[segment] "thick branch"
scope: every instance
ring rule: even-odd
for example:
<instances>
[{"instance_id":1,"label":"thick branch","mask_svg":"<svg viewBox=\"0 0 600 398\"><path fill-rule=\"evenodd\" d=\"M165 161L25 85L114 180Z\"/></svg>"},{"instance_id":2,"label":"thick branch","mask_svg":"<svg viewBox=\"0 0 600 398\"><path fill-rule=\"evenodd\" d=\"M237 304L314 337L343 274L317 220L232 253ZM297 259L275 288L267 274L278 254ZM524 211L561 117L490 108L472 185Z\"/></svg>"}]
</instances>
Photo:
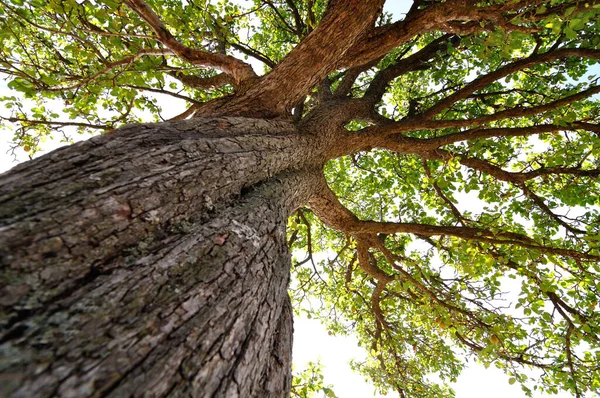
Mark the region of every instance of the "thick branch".
<instances>
[{"instance_id":1,"label":"thick branch","mask_svg":"<svg viewBox=\"0 0 600 398\"><path fill-rule=\"evenodd\" d=\"M359 75L364 72L373 67L380 61L376 60L365 65L357 66L346 70L343 74L341 80L334 93L333 93L335 98L342 98L346 96L351 93L351 89Z\"/></svg>"},{"instance_id":2,"label":"thick branch","mask_svg":"<svg viewBox=\"0 0 600 398\"><path fill-rule=\"evenodd\" d=\"M509 118L520 118L539 114L559 108L587 98L595 94L600 93L600 86L592 86L587 89L580 92L542 105L527 107L517 107L508 109L491 114L471 119L433 120L424 119L419 115L415 117L405 119L398 122L391 122L384 125L371 127L363 130L365 135L388 135L418 130L452 128L462 128L481 125L491 122ZM577 126L584 126L578 123Z\"/></svg>"},{"instance_id":3,"label":"thick branch","mask_svg":"<svg viewBox=\"0 0 600 398\"><path fill-rule=\"evenodd\" d=\"M376 18L381 12L383 0L336 0L329 2L329 8L316 29L285 57L283 61L242 96L230 101L219 110L223 112L234 112L238 109L243 113L245 109L262 109L261 116L265 117L276 116L287 113L315 86L338 66L338 62L353 45L359 36L374 24Z\"/></svg>"},{"instance_id":4,"label":"thick branch","mask_svg":"<svg viewBox=\"0 0 600 398\"><path fill-rule=\"evenodd\" d=\"M155 33L157 40L170 49L177 55L186 61L195 64L214 68L231 75L234 79L237 85L248 80L253 80L257 77L250 65L233 57L221 54L211 53L205 51L189 48L178 42L175 38L164 25L156 13L142 0L125 0L126 4L143 19L146 21Z\"/></svg>"},{"instance_id":5,"label":"thick branch","mask_svg":"<svg viewBox=\"0 0 600 398\"><path fill-rule=\"evenodd\" d=\"M494 232L482 228L433 225L413 223L378 222L360 220L339 202L339 200L323 181L319 194L309 200L309 205L317 216L329 227L356 235L362 235L408 233L425 236L447 236L495 244L507 244L540 251L541 253L557 255L579 259L592 260L596 261L600 260L600 256L580 252L573 250L540 245L534 242L527 236L512 232Z\"/></svg>"},{"instance_id":6,"label":"thick branch","mask_svg":"<svg viewBox=\"0 0 600 398\"><path fill-rule=\"evenodd\" d=\"M483 76L479 77L466 85L461 89L440 101L426 111L421 116L425 119L429 119L459 101L467 98L473 93L486 87L492 83L511 74L538 64L569 57L581 57L595 59L600 59L600 50L572 48L564 48L540 54L534 54L524 59L513 62Z\"/></svg>"},{"instance_id":7,"label":"thick branch","mask_svg":"<svg viewBox=\"0 0 600 398\"><path fill-rule=\"evenodd\" d=\"M507 31L516 30L529 30L510 22L514 15L506 14L506 10L503 5L498 5L483 7L474 6L472 2L461 0L451 0L431 5L421 9L411 9L406 19L373 30L361 39L341 62L339 67L350 67L363 64L380 57L419 34L434 31L440 31L448 33L467 34L494 29L500 25Z\"/></svg>"}]
</instances>

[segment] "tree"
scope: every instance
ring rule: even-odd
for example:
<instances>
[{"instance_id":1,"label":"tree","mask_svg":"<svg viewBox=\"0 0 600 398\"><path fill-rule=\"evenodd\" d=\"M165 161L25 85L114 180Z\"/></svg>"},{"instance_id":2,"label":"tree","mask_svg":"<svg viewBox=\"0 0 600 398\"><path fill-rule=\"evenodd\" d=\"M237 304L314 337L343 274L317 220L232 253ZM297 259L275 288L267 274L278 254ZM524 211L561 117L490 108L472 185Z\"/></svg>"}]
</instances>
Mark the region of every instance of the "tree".
<instances>
[{"instance_id":1,"label":"tree","mask_svg":"<svg viewBox=\"0 0 600 398\"><path fill-rule=\"evenodd\" d=\"M294 266L293 300L317 296L323 307L306 311L327 321L332 333L354 332L371 353L369 361L355 365L380 388L396 390L402 397L450 396L449 384L462 369L462 353L504 369L526 392L566 390L579 397L600 392L600 261L600 140L597 65L600 54L600 4L596 1L416 0L402 20L394 21L382 11L384 0L255 0L246 8L228 2L145 0L0 0L0 72L9 76L8 86L21 94L2 98L9 113L1 118L15 127L14 143L33 153L44 138L68 126L105 133L20 165L0 177L3 390L7 396L286 396L291 388L292 309L287 291L291 265L289 248L307 248L308 257ZM158 94L187 101L180 115L162 122ZM265 75L258 76L246 60L252 58L264 64ZM329 260L316 262L312 255L320 250L332 253ZM525 371L538 369L534 381Z\"/></svg>"}]
</instances>

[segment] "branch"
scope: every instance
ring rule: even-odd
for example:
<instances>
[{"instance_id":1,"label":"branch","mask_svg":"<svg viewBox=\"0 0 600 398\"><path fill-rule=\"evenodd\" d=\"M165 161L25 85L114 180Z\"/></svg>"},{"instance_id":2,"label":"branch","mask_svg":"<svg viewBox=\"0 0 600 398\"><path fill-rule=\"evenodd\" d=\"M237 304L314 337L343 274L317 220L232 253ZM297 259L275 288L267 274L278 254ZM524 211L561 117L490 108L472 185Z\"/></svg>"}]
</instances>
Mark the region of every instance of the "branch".
<instances>
[{"instance_id":1,"label":"branch","mask_svg":"<svg viewBox=\"0 0 600 398\"><path fill-rule=\"evenodd\" d=\"M37 29L45 31L52 33L56 35L63 35L72 37L72 38L94 51L100 60L105 61L103 54L97 49L95 45L85 38L83 38L78 35L73 33L51 28L46 27L35 23L27 18L21 13L20 13L15 9L4 2L1 3L14 15L17 20L21 20L26 22ZM14 35L16 37L18 36Z\"/></svg>"},{"instance_id":2,"label":"branch","mask_svg":"<svg viewBox=\"0 0 600 398\"><path fill-rule=\"evenodd\" d=\"M202 90L217 88L229 84L234 84L234 80L230 75L223 73L210 77L200 77L191 75L187 75L179 71L175 72L171 72L168 74L177 79L188 87L196 89L204 89Z\"/></svg>"},{"instance_id":3,"label":"branch","mask_svg":"<svg viewBox=\"0 0 600 398\"><path fill-rule=\"evenodd\" d=\"M433 181L432 185L436 193L446 204L450 208L451 212L456 219L461 225L466 226L465 222L465 218L462 214L454 204L443 192L433 177L429 168L429 166L426 160L422 158L422 164L426 174L430 181Z\"/></svg>"},{"instance_id":4,"label":"branch","mask_svg":"<svg viewBox=\"0 0 600 398\"><path fill-rule=\"evenodd\" d=\"M221 108L221 112L231 109L243 109L251 107L263 117L276 116L288 113L306 94L329 74L337 68L339 60L344 56L360 35L373 26L377 17L381 11L384 0L331 0L328 5L328 9L315 30L303 40L268 74L252 87L241 97L233 99L227 104L227 108Z\"/></svg>"},{"instance_id":5,"label":"branch","mask_svg":"<svg viewBox=\"0 0 600 398\"><path fill-rule=\"evenodd\" d=\"M278 64L270 59L265 55L261 53L257 50L251 48L245 44L232 42L228 42L232 47L242 53L252 57L262 62L266 65L272 69Z\"/></svg>"},{"instance_id":6,"label":"branch","mask_svg":"<svg viewBox=\"0 0 600 398\"><path fill-rule=\"evenodd\" d=\"M434 40L421 49L417 52L405 58L396 60L396 63L391 65L377 74L372 81L363 98L367 98L372 102L378 102L385 92L386 88L390 81L401 75L413 71L427 68L427 62L431 60L440 51L446 49L449 42L457 43L461 39L452 35L446 35Z\"/></svg>"},{"instance_id":7,"label":"branch","mask_svg":"<svg viewBox=\"0 0 600 398\"><path fill-rule=\"evenodd\" d=\"M511 21L517 15L508 13L503 4L484 7L473 6L472 2L461 0L449 0L442 3L436 3L421 9L412 8L404 20L388 25L374 29L357 42L340 63L340 67L350 67L367 63L388 53L395 48L405 43L412 38L423 33L437 31L448 33L467 34L483 31L493 30L500 26L506 31L532 31L526 26L514 25ZM519 8L523 8L523 3L519 1Z\"/></svg>"},{"instance_id":8,"label":"branch","mask_svg":"<svg viewBox=\"0 0 600 398\"><path fill-rule=\"evenodd\" d=\"M107 63L106 64L105 68L81 80L75 84L67 87L53 88L44 88L41 90L50 92L72 90L82 87L85 84L92 82L101 76L120 66L129 65L135 61L138 58L142 56L157 55L167 55L171 54L171 51L167 49L141 49L135 54L126 57L118 61Z\"/></svg>"},{"instance_id":9,"label":"branch","mask_svg":"<svg viewBox=\"0 0 600 398\"><path fill-rule=\"evenodd\" d=\"M512 183L516 186L532 201L536 204L538 208L570 232L576 234L585 234L585 231L575 228L563 220L548 207L541 198L527 187L524 181L537 177L535 171L530 173L517 173L505 171L501 168L486 161L472 157L459 157L459 162L463 165L488 174L499 180ZM445 151L440 150L436 151L436 156L429 156L446 160L455 156ZM587 170L575 169L582 175L596 175L600 174L600 170Z\"/></svg>"},{"instance_id":10,"label":"branch","mask_svg":"<svg viewBox=\"0 0 600 398\"><path fill-rule=\"evenodd\" d=\"M162 89L153 88L133 85L123 85L123 87L131 88L133 89L151 92L168 95L180 99L184 100L196 105L202 105L203 103L192 98L176 93L175 93Z\"/></svg>"},{"instance_id":11,"label":"branch","mask_svg":"<svg viewBox=\"0 0 600 398\"><path fill-rule=\"evenodd\" d=\"M531 190L525 183L518 184L518 185L524 194L539 207L542 211L559 224L572 233L577 234L584 234L587 232L573 227L564 221L549 208L540 197Z\"/></svg>"},{"instance_id":12,"label":"branch","mask_svg":"<svg viewBox=\"0 0 600 398\"><path fill-rule=\"evenodd\" d=\"M190 107L180 114L168 119L168 121L177 120L183 120L193 116L197 109L197 105L194 104L190 106Z\"/></svg>"},{"instance_id":13,"label":"branch","mask_svg":"<svg viewBox=\"0 0 600 398\"><path fill-rule=\"evenodd\" d=\"M380 60L378 59L367 64L350 68L343 73L341 81L333 94L335 98L342 98L347 96L351 91L353 85L360 74L375 66Z\"/></svg>"},{"instance_id":14,"label":"branch","mask_svg":"<svg viewBox=\"0 0 600 398\"><path fill-rule=\"evenodd\" d=\"M471 94L486 87L490 84L498 80L511 74L538 64L573 56L594 59L600 59L600 50L573 48L565 48L557 50L551 51L541 54L533 54L529 57L511 63L500 68L493 72L489 73L474 80L466 85L461 89L440 101L420 115L425 119L430 119L434 116L458 101L468 98Z\"/></svg>"},{"instance_id":15,"label":"branch","mask_svg":"<svg viewBox=\"0 0 600 398\"><path fill-rule=\"evenodd\" d=\"M500 137L515 137L526 136L564 130L586 130L597 129L599 126L589 123L583 123L573 123L565 127L552 124L544 124L528 127L496 128L477 128L432 138L422 139L423 143L431 150L447 145L462 141L487 138Z\"/></svg>"},{"instance_id":16,"label":"branch","mask_svg":"<svg viewBox=\"0 0 600 398\"><path fill-rule=\"evenodd\" d=\"M370 260L368 249L373 245L371 236L357 236L357 250L359 266L370 276L377 280L379 282L384 284L384 285L394 280L394 277L389 275Z\"/></svg>"},{"instance_id":17,"label":"branch","mask_svg":"<svg viewBox=\"0 0 600 398\"><path fill-rule=\"evenodd\" d=\"M15 123L22 123L30 125L46 125L64 127L72 126L75 127L83 127L93 129L107 130L111 130L114 128L107 126L95 125L87 123L77 122L64 122L56 121L36 120L32 120L13 117L4 117L0 116L0 119Z\"/></svg>"},{"instance_id":18,"label":"branch","mask_svg":"<svg viewBox=\"0 0 600 398\"><path fill-rule=\"evenodd\" d=\"M317 216L329 227L355 235L362 235L408 233L425 236L447 236L495 244L507 244L535 250L545 254L551 254L580 259L599 261L600 256L581 252L574 250L539 245L530 238L519 233L499 231L491 231L483 228L447 226L412 223L380 222L359 220L355 215L342 205L337 197L323 180L318 194L309 201L309 205Z\"/></svg>"},{"instance_id":19,"label":"branch","mask_svg":"<svg viewBox=\"0 0 600 398\"><path fill-rule=\"evenodd\" d=\"M279 20L283 22L285 31L286 29L291 33L296 35L301 38L301 31L294 29L294 27L290 26L287 21L284 17L270 0L263 0L274 12L277 16Z\"/></svg>"},{"instance_id":20,"label":"branch","mask_svg":"<svg viewBox=\"0 0 600 398\"><path fill-rule=\"evenodd\" d=\"M241 85L242 82L255 80L257 77L250 65L233 57L221 54L208 52L187 47L178 42L175 38L164 25L156 13L142 0L125 0L125 3L145 21L148 23L156 35L156 39L184 60L193 64L217 69L232 76L237 85Z\"/></svg>"},{"instance_id":21,"label":"branch","mask_svg":"<svg viewBox=\"0 0 600 398\"><path fill-rule=\"evenodd\" d=\"M490 175L499 180L512 183L516 186L546 214L573 234L583 234L586 232L570 225L563 220L548 207L541 198L528 188L525 181L535 178L540 175L550 175L554 169L557 173L564 174L570 174L584 176L596 176L600 174L600 170L584 170L580 168L565 168L559 167L543 169L538 172L536 170L526 173L505 171L500 167L485 160L473 157L463 157L441 149L434 145L429 146L428 139L419 139L401 136L397 136L390 139L387 144L382 144L381 147L397 152L406 153L412 153L419 156L424 160L442 160L446 161L456 157L460 164L485 173ZM514 129L520 132L521 129ZM536 128L532 128L534 132Z\"/></svg>"},{"instance_id":22,"label":"branch","mask_svg":"<svg viewBox=\"0 0 600 398\"><path fill-rule=\"evenodd\" d=\"M471 119L429 120L425 119L420 115L402 120L398 122L391 122L384 125L372 127L362 130L365 135L373 136L376 135L388 135L418 130L452 128L462 128L480 125L508 118L518 118L540 114L582 100L600 92L600 86L592 86L587 89L575 94L541 105L529 107L517 107L508 109L491 114ZM596 131L599 128L594 126L592 131ZM575 126L584 126L578 122ZM592 127L593 125L588 123L587 126Z\"/></svg>"},{"instance_id":23,"label":"branch","mask_svg":"<svg viewBox=\"0 0 600 398\"><path fill-rule=\"evenodd\" d=\"M535 170L524 173L522 173L523 177L521 178L524 180L529 180L540 176L565 174L570 175L585 177L600 177L600 169L582 169L579 167L544 167Z\"/></svg>"},{"instance_id":24,"label":"branch","mask_svg":"<svg viewBox=\"0 0 600 398\"><path fill-rule=\"evenodd\" d=\"M302 37L305 31L305 25L301 17L298 9L295 4L293 0L286 0L286 2L290 8L291 8L293 17L295 22L297 35L300 37Z\"/></svg>"}]
</instances>

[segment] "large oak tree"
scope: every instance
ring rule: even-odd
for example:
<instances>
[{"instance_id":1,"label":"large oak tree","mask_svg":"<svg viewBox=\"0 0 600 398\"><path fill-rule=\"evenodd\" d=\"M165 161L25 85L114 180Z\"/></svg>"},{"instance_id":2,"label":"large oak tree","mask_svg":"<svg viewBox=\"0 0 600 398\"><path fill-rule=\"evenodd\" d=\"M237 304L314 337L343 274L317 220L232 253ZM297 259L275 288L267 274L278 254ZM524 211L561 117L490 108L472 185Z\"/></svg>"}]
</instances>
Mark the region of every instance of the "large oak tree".
<instances>
[{"instance_id":1,"label":"large oak tree","mask_svg":"<svg viewBox=\"0 0 600 398\"><path fill-rule=\"evenodd\" d=\"M465 355L502 368L526 390L567 391L578 397L600 392L600 211L600 139L597 64L600 54L600 2L567 0L417 0L400 21L383 13L384 0L255 0L244 5L198 0L0 0L0 69L18 95L4 97L3 124L13 128L15 144L33 153L45 138L71 126L105 133L15 167L0 177L1 351L2 390L8 396L168 396L224 397L287 396L291 388L292 307L288 293L291 260L289 247L307 249L308 257L294 266L293 298L300 309L325 320L333 333L355 332L371 356L357 367L382 389L392 388L405 398L450 396L448 384L460 372ZM158 96L174 97L188 104L179 115L163 122ZM247 59L262 63L265 72L256 74ZM301 303L306 297L319 300L318 308ZM316 261L315 252L327 251L329 260Z\"/></svg>"}]
</instances>

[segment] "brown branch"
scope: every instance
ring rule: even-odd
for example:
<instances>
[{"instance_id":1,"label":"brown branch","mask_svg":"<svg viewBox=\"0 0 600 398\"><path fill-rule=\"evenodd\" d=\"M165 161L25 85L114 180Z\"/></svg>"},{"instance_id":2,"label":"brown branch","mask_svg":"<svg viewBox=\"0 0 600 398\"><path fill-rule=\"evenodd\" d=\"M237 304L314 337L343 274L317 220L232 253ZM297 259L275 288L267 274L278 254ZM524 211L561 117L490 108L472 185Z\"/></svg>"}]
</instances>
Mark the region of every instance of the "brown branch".
<instances>
[{"instance_id":1,"label":"brown branch","mask_svg":"<svg viewBox=\"0 0 600 398\"><path fill-rule=\"evenodd\" d=\"M380 328L382 324L383 326L387 326L387 323L383 314L380 304L381 300L381 296L388 282L379 281L376 286L372 294L372 301L371 306L377 322Z\"/></svg>"},{"instance_id":2,"label":"brown branch","mask_svg":"<svg viewBox=\"0 0 600 398\"><path fill-rule=\"evenodd\" d=\"M459 155L458 159L461 164L479 171L483 171L499 180L509 182L515 185L546 214L573 234L584 234L585 231L575 228L563 220L548 207L541 198L528 188L524 181L537 177L535 171L530 173L518 173L505 171L502 168L487 161L472 157L460 157ZM440 149L427 153L420 153L423 159L431 159L448 160L456 156L448 152ZM587 170L575 169L574 172L578 171L583 175L592 175L599 173L594 170Z\"/></svg>"},{"instance_id":3,"label":"brown branch","mask_svg":"<svg viewBox=\"0 0 600 398\"><path fill-rule=\"evenodd\" d=\"M177 120L183 120L193 116L197 109L197 105L194 104L189 107L183 112L169 119L168 120L168 121Z\"/></svg>"},{"instance_id":4,"label":"brown branch","mask_svg":"<svg viewBox=\"0 0 600 398\"><path fill-rule=\"evenodd\" d=\"M347 53L348 55L339 62L338 66L349 68L360 65L366 64L387 54L392 50L407 42L414 37L426 32L434 30L435 25L429 17L435 15L436 11L431 7L426 10L420 10L411 15L408 15L406 19L386 26L377 28L360 38Z\"/></svg>"},{"instance_id":5,"label":"brown branch","mask_svg":"<svg viewBox=\"0 0 600 398\"><path fill-rule=\"evenodd\" d=\"M477 139L497 137L513 137L526 136L556 131L565 129L565 128L557 125L549 124L543 124L529 127L495 128L477 128L445 135L439 137L424 139L423 140L431 150L438 148L441 146L452 144L457 142Z\"/></svg>"},{"instance_id":6,"label":"brown branch","mask_svg":"<svg viewBox=\"0 0 600 398\"><path fill-rule=\"evenodd\" d=\"M179 71L175 72L171 72L168 74L177 79L188 87L196 89L201 89L203 90L217 88L229 84L234 84L234 81L231 75L223 73L221 73L215 76L207 77L202 77L190 75L187 75Z\"/></svg>"},{"instance_id":7,"label":"brown branch","mask_svg":"<svg viewBox=\"0 0 600 398\"><path fill-rule=\"evenodd\" d=\"M514 137L531 135L558 131L563 130L573 130L600 131L600 127L596 124L581 122L574 122L565 126L561 126L552 124L544 124L528 127L487 128L476 128L432 138L418 139L412 139L417 140L419 148L428 151L433 150L445 145L449 145L457 142L483 138L504 137Z\"/></svg>"},{"instance_id":8,"label":"brown branch","mask_svg":"<svg viewBox=\"0 0 600 398\"><path fill-rule=\"evenodd\" d=\"M538 208L547 215L570 232L576 234L584 234L587 232L573 227L567 223L563 220L550 209L539 196L529 189L525 183L518 184L518 185L526 196L537 205Z\"/></svg>"},{"instance_id":9,"label":"brown branch","mask_svg":"<svg viewBox=\"0 0 600 398\"><path fill-rule=\"evenodd\" d=\"M373 241L372 237L368 235L356 236L357 242L357 247L358 263L361 268L370 276L379 282L386 284L394 280L394 277L389 275L375 264L371 260L368 251L369 247L373 245L372 241Z\"/></svg>"},{"instance_id":10,"label":"brown branch","mask_svg":"<svg viewBox=\"0 0 600 398\"><path fill-rule=\"evenodd\" d=\"M508 118L517 118L535 115L550 111L558 108L589 97L600 92L600 86L592 86L587 89L578 93L562 98L546 104L530 107L517 107L494 113L494 114L483 116L473 119L461 121L459 120L447 121L443 120L435 121L431 121L433 126L437 125L437 128L452 127L466 127L483 124Z\"/></svg>"},{"instance_id":11,"label":"brown branch","mask_svg":"<svg viewBox=\"0 0 600 398\"><path fill-rule=\"evenodd\" d=\"M544 124L536 126L526 127L498 128L476 128L431 138L422 138L408 137L398 133L421 129L425 126L430 127L434 125L448 127L445 121L431 121L418 122L406 120L394 123L384 123L379 126L365 128L350 137L354 142L355 151L369 150L375 147L383 148L396 152L408 154L414 154L430 160L447 160L457 155L438 148L462 141L477 139L497 137L512 137L525 136L563 130L575 130L600 131L600 126L591 123L575 122L570 124L565 127L551 124ZM551 170L527 173L514 173L505 171L498 167L476 158L461 157L461 163L470 167L478 168L499 179L516 183L525 181L543 174L551 174ZM556 168L556 173L593 176L597 173L592 170L562 169Z\"/></svg>"},{"instance_id":12,"label":"brown branch","mask_svg":"<svg viewBox=\"0 0 600 398\"><path fill-rule=\"evenodd\" d=\"M309 30L315 27L316 25L316 19L313 8L314 6L315 0L307 0L306 5L309 28Z\"/></svg>"},{"instance_id":13,"label":"brown branch","mask_svg":"<svg viewBox=\"0 0 600 398\"><path fill-rule=\"evenodd\" d=\"M568 327L567 332L565 338L565 347L567 358L567 360L575 392L577 398L581 398L581 393L577 384L577 378L573 362L573 355L571 349L571 336L574 326L571 322Z\"/></svg>"},{"instance_id":14,"label":"brown branch","mask_svg":"<svg viewBox=\"0 0 600 398\"><path fill-rule=\"evenodd\" d=\"M576 122L571 123L571 126L577 129L582 130L588 131L596 133L600 136L600 124L594 123L590 123L582 122L578 121L580 122Z\"/></svg>"},{"instance_id":15,"label":"brown branch","mask_svg":"<svg viewBox=\"0 0 600 398\"><path fill-rule=\"evenodd\" d=\"M263 0L274 12L277 16L280 21L283 22L284 26L283 28L291 33L301 37L301 31L297 31L294 27L290 26L287 21L284 17L270 0Z\"/></svg>"},{"instance_id":16,"label":"brown branch","mask_svg":"<svg viewBox=\"0 0 600 398\"><path fill-rule=\"evenodd\" d=\"M31 125L45 125L65 127L73 126L74 127L82 127L94 129L107 130L111 130L114 128L107 126L95 125L87 123L77 122L64 122L56 121L36 120L32 120L13 117L4 117L0 116L0 119L8 121L14 123L21 123Z\"/></svg>"},{"instance_id":17,"label":"brown branch","mask_svg":"<svg viewBox=\"0 0 600 398\"><path fill-rule=\"evenodd\" d=\"M221 54L208 52L196 49L192 49L178 42L175 38L164 25L156 13L142 0L125 0L124 2L146 22L156 34L156 39L171 50L182 59L193 64L217 69L232 76L237 86L246 81L251 81L258 78L250 65L233 57Z\"/></svg>"},{"instance_id":18,"label":"brown branch","mask_svg":"<svg viewBox=\"0 0 600 398\"><path fill-rule=\"evenodd\" d=\"M167 55L171 54L171 51L167 49L142 49L137 53L126 57L118 61L107 63L103 69L87 77L82 79L75 84L67 87L51 88L43 88L42 91L60 91L73 90L82 87L82 86L95 80L101 76L120 66L129 65L135 61L138 58L142 56L159 55Z\"/></svg>"},{"instance_id":19,"label":"brown branch","mask_svg":"<svg viewBox=\"0 0 600 398\"><path fill-rule=\"evenodd\" d=\"M499 180L513 183L532 201L536 204L538 208L570 232L576 234L584 234L585 231L575 228L564 221L549 208L540 197L528 188L525 181L536 177L535 171L530 173L521 173L509 172L487 161L472 157L459 157L459 162L463 165L486 173L494 177ZM437 150L433 153L430 153L428 157L443 160L447 160L455 156L443 150ZM586 170L576 169L584 174ZM586 173L590 175L595 173Z\"/></svg>"},{"instance_id":20,"label":"brown branch","mask_svg":"<svg viewBox=\"0 0 600 398\"><path fill-rule=\"evenodd\" d=\"M459 162L463 165L476 170L481 171L499 180L514 183L512 184L519 185L526 180L525 174L511 172L504 170L500 167L487 161L472 157L459 157ZM448 159L454 156L448 152L439 150L435 152L440 155L439 159Z\"/></svg>"},{"instance_id":21,"label":"brown branch","mask_svg":"<svg viewBox=\"0 0 600 398\"><path fill-rule=\"evenodd\" d=\"M397 264L396 265L395 256L380 242L378 242L377 247L379 249L386 259L395 270L399 272L401 277L410 283L422 292L432 300L443 307L447 308L448 310L462 314L474 321L481 326L488 326L476 316L476 315L469 311L447 302L439 297L436 293L420 282L404 269Z\"/></svg>"},{"instance_id":22,"label":"brown branch","mask_svg":"<svg viewBox=\"0 0 600 398\"><path fill-rule=\"evenodd\" d=\"M532 31L525 25L519 26L509 22L517 15L508 13L501 4L484 7L475 6L470 2L462 0L449 0L442 3L436 3L420 9L413 7L404 20L374 29L359 40L340 63L340 67L350 67L367 63L372 60L383 56L412 38L422 33L436 31L448 33L467 34L496 29L499 25L506 31ZM520 2L520 9L524 4Z\"/></svg>"},{"instance_id":23,"label":"brown branch","mask_svg":"<svg viewBox=\"0 0 600 398\"><path fill-rule=\"evenodd\" d=\"M251 107L263 117L271 117L286 114L308 93L331 72L338 68L338 62L354 43L357 37L373 26L383 4L384 0L330 0L326 12L316 29L304 39L268 74L252 87L241 97L231 100L226 107L220 108L221 113L230 109L245 109Z\"/></svg>"},{"instance_id":24,"label":"brown branch","mask_svg":"<svg viewBox=\"0 0 600 398\"><path fill-rule=\"evenodd\" d=\"M427 62L431 60L438 52L447 48L449 41L456 45L460 40L457 36L446 35L434 40L421 49L417 52L407 57L396 60L396 62L378 73L371 82L364 96L373 102L378 102L385 92L386 88L390 81L397 77L412 71L424 69L428 67Z\"/></svg>"},{"instance_id":25,"label":"brown branch","mask_svg":"<svg viewBox=\"0 0 600 398\"><path fill-rule=\"evenodd\" d=\"M242 43L229 42L227 43L235 49L246 55L250 56L262 62L270 68L273 69L277 65L274 61L270 59L265 55L254 49Z\"/></svg>"},{"instance_id":26,"label":"brown branch","mask_svg":"<svg viewBox=\"0 0 600 398\"><path fill-rule=\"evenodd\" d=\"M600 86L592 86L587 89L582 91L542 105L527 107L517 107L487 115L471 119L431 120L424 119L418 115L414 117L402 120L398 122L391 122L384 125L371 127L363 130L364 136L388 135L418 130L452 128L462 128L480 125L508 118L520 118L539 114L565 106L589 97L600 92ZM581 124L573 124L577 126Z\"/></svg>"},{"instance_id":27,"label":"brown branch","mask_svg":"<svg viewBox=\"0 0 600 398\"><path fill-rule=\"evenodd\" d=\"M524 175L523 180L529 180L540 176L555 175L559 175L563 174L586 177L600 177L600 168L594 169L583 169L579 167L544 167L529 172L521 173Z\"/></svg>"},{"instance_id":28,"label":"brown branch","mask_svg":"<svg viewBox=\"0 0 600 398\"><path fill-rule=\"evenodd\" d=\"M573 48L564 48L540 54L534 54L524 59L519 60L504 66L493 72L489 73L474 80L466 85L461 89L440 101L421 114L421 118L430 119L434 116L458 101L468 98L473 93L486 87L490 84L498 80L511 74L538 64L569 57L579 57L595 59L600 59L600 50Z\"/></svg>"},{"instance_id":29,"label":"brown branch","mask_svg":"<svg viewBox=\"0 0 600 398\"><path fill-rule=\"evenodd\" d=\"M147 87L132 85L122 85L125 87L143 91L153 92L156 93L168 95L173 97L187 101L197 105L202 105L203 103L192 98L176 93L161 89Z\"/></svg>"},{"instance_id":30,"label":"brown branch","mask_svg":"<svg viewBox=\"0 0 600 398\"><path fill-rule=\"evenodd\" d=\"M360 74L375 66L379 61L378 59L364 65L358 66L348 69L343 73L342 78L334 93L333 93L335 98L342 98L347 96L351 91L353 85Z\"/></svg>"},{"instance_id":31,"label":"brown branch","mask_svg":"<svg viewBox=\"0 0 600 398\"><path fill-rule=\"evenodd\" d=\"M501 244L512 245L539 251L542 253L595 261L600 260L600 256L581 252L574 250L541 245L537 244L530 238L519 233L502 231L492 231L482 228L435 225L412 223L381 222L360 220L351 212L340 203L337 197L323 180L319 193L309 201L309 205L317 216L329 227L356 235L371 235L381 233L386 234L407 233L424 236L447 236L495 244Z\"/></svg>"},{"instance_id":32,"label":"brown branch","mask_svg":"<svg viewBox=\"0 0 600 398\"><path fill-rule=\"evenodd\" d=\"M301 17L298 9L296 5L293 0L286 0L286 2L292 11L292 13L295 22L297 35L300 37L302 37L305 31L305 25Z\"/></svg>"}]
</instances>

